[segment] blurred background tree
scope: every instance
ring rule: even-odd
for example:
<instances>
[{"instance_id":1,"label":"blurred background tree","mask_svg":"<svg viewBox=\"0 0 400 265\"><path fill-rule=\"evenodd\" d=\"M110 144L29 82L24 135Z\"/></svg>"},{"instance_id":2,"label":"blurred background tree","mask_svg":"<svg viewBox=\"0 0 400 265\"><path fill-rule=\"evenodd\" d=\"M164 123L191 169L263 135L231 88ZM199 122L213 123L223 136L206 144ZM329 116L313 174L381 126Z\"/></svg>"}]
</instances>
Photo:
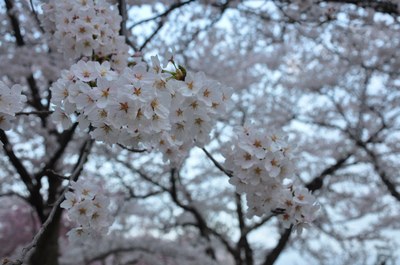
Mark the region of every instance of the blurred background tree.
<instances>
[{"instance_id":1,"label":"blurred background tree","mask_svg":"<svg viewBox=\"0 0 400 265\"><path fill-rule=\"evenodd\" d=\"M0 80L8 85L21 84L28 99L24 110L13 123L13 131L0 131L0 138L4 146L1 151L0 192L0 257L14 255L28 242L48 216L65 183L56 174L69 175L83 158L86 162L81 176L104 187L111 199L116 222L109 235L101 241L82 246L69 244L64 233L74 225L58 210L53 220L26 263L31 264L198 264L395 264L400 262L399 247L400 179L399 175L400 125L399 57L400 31L398 1L317 1L307 0L285 1L215 1L211 0L163 1L115 0L122 17L121 31L134 54L142 56L149 63L151 55L162 54L170 47L176 48L177 61L191 71L204 71L208 76L234 88L234 108L213 130L213 140L206 150L195 148L180 168L173 169L155 152L133 152L118 146L111 147L91 141L75 124L67 131L59 131L49 117L51 95L49 88L74 61L64 60L55 43L50 43L40 25L41 1L4 0L0 2ZM244 199L228 183L228 177L215 166L207 155L222 163L221 150L232 137L232 127L252 120L261 128L283 128L299 146L296 152L299 158L296 178L313 191L322 207L318 218L312 227L299 236L280 226L274 214L260 218L247 219Z\"/></svg>"}]
</instances>

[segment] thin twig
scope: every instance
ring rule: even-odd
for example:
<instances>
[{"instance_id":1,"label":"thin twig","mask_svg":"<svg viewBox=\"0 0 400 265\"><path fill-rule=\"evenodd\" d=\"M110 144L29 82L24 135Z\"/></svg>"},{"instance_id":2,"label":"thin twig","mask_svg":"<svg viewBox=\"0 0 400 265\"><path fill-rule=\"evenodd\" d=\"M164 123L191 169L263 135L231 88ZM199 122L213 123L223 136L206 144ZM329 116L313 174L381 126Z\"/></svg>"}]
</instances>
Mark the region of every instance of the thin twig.
<instances>
[{"instance_id":1,"label":"thin twig","mask_svg":"<svg viewBox=\"0 0 400 265\"><path fill-rule=\"evenodd\" d=\"M159 20L161 21L159 22L157 27L153 33L146 39L139 49L139 51L142 51L147 44L152 40L163 26L164 25L164 21L163 20Z\"/></svg>"},{"instance_id":2,"label":"thin twig","mask_svg":"<svg viewBox=\"0 0 400 265\"><path fill-rule=\"evenodd\" d=\"M142 153L142 152L146 152L148 150L146 149L141 149L129 148L121 144L118 144L120 147L131 152Z\"/></svg>"},{"instance_id":3,"label":"thin twig","mask_svg":"<svg viewBox=\"0 0 400 265\"><path fill-rule=\"evenodd\" d=\"M173 10L181 7L194 1L196 0L190 0L186 2L178 2L173 4L164 12L153 17L146 19L140 21L136 23L129 27L129 30L131 30L135 27L143 23L144 23L162 18L168 16Z\"/></svg>"},{"instance_id":4,"label":"thin twig","mask_svg":"<svg viewBox=\"0 0 400 265\"><path fill-rule=\"evenodd\" d=\"M43 111L39 111L23 112L19 112L14 115L29 115L33 114L38 115L49 115L53 113L55 111L49 111L45 110Z\"/></svg>"},{"instance_id":5,"label":"thin twig","mask_svg":"<svg viewBox=\"0 0 400 265\"><path fill-rule=\"evenodd\" d=\"M33 14L35 19L38 24L38 26L41 30L43 34L45 31L43 27L42 27L36 11L34 7L33 1L31 0L29 0L32 11Z\"/></svg>"},{"instance_id":6,"label":"thin twig","mask_svg":"<svg viewBox=\"0 0 400 265\"><path fill-rule=\"evenodd\" d=\"M205 153L212 161L216 167L226 174L229 178L233 177L233 172L224 168L219 162L215 160L213 156L204 148L201 149L205 152Z\"/></svg>"},{"instance_id":7,"label":"thin twig","mask_svg":"<svg viewBox=\"0 0 400 265\"><path fill-rule=\"evenodd\" d=\"M44 172L46 173L50 176L52 177L56 177L61 179L64 180L69 180L70 178L71 177L66 177L57 173L54 170L48 169Z\"/></svg>"}]
</instances>

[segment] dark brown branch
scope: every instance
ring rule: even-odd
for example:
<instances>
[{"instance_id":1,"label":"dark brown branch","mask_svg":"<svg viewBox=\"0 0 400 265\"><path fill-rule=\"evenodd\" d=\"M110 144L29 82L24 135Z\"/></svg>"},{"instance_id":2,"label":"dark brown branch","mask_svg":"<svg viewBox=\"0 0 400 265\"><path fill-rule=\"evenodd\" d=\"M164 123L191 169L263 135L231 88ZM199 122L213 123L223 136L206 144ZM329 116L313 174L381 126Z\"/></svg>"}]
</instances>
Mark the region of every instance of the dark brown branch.
<instances>
[{"instance_id":1,"label":"dark brown branch","mask_svg":"<svg viewBox=\"0 0 400 265\"><path fill-rule=\"evenodd\" d=\"M90 264L94 262L103 260L109 256L115 254L117 254L123 252L140 251L152 254L155 253L154 250L152 250L142 247L119 247L121 248L116 248L108 251L92 258L86 261L86 264Z\"/></svg>"},{"instance_id":2,"label":"dark brown branch","mask_svg":"<svg viewBox=\"0 0 400 265\"><path fill-rule=\"evenodd\" d=\"M139 174L139 176L148 182L149 182L154 185L160 188L164 191L169 192L169 189L159 183L155 181L150 177L146 174L141 171L136 169L131 165L128 163L121 160L115 158L115 161L122 164L129 169L134 172L138 174Z\"/></svg>"},{"instance_id":3,"label":"dark brown branch","mask_svg":"<svg viewBox=\"0 0 400 265\"><path fill-rule=\"evenodd\" d=\"M209 157L216 167L226 174L227 176L231 178L233 176L233 172L229 170L226 170L219 162L215 160L213 156L204 148L202 148L202 149L208 157Z\"/></svg>"},{"instance_id":4,"label":"dark brown branch","mask_svg":"<svg viewBox=\"0 0 400 265\"><path fill-rule=\"evenodd\" d=\"M28 201L34 206L37 212L40 219L42 220L45 218L43 212L43 200L38 188L32 181L32 176L28 172L25 167L20 160L15 154L9 141L7 136L4 131L0 129L0 139L3 144L4 149L7 156L22 180L30 194Z\"/></svg>"},{"instance_id":5,"label":"dark brown branch","mask_svg":"<svg viewBox=\"0 0 400 265\"><path fill-rule=\"evenodd\" d=\"M170 6L166 11L154 17L140 21L141 22L136 23L130 27L130 30L134 27L140 24L151 21L158 20L159 20L158 23L157 27L153 33L146 39L139 49L139 51L142 51L147 44L154 38L164 25L165 21L164 17L167 17L172 11L190 3L196 1L194 0L190 0L185 2L178 1Z\"/></svg>"},{"instance_id":6,"label":"dark brown branch","mask_svg":"<svg viewBox=\"0 0 400 265\"><path fill-rule=\"evenodd\" d=\"M261 221L254 224L250 226L248 226L247 231L245 233L247 234L252 231L260 227L270 220L273 216L276 216L276 214L272 214L267 216L266 217L265 215Z\"/></svg>"},{"instance_id":7,"label":"dark brown branch","mask_svg":"<svg viewBox=\"0 0 400 265\"><path fill-rule=\"evenodd\" d=\"M394 16L398 16L400 14L398 10L398 4L396 4L396 2L391 1L387 1L355 0L328 0L326 1L319 1L321 2L336 3L349 4L353 4L359 7L366 8L371 8L378 12L389 14Z\"/></svg>"},{"instance_id":8,"label":"dark brown branch","mask_svg":"<svg viewBox=\"0 0 400 265\"><path fill-rule=\"evenodd\" d=\"M342 168L345 163L352 155L351 153L350 153L337 160L335 164L327 168L321 172L319 176L314 178L311 182L306 185L306 188L313 192L323 187L323 180L325 177L334 173L341 168Z\"/></svg>"},{"instance_id":9,"label":"dark brown branch","mask_svg":"<svg viewBox=\"0 0 400 265\"><path fill-rule=\"evenodd\" d=\"M174 10L190 3L196 1L194 0L190 0L185 2L178 1L170 6L166 11L162 13L151 18L140 21L132 25L129 29L130 30L131 30L135 27L141 24L162 18L167 16Z\"/></svg>"},{"instance_id":10,"label":"dark brown branch","mask_svg":"<svg viewBox=\"0 0 400 265\"><path fill-rule=\"evenodd\" d=\"M142 195L137 195L132 187L127 184L122 178L123 177L118 176L121 181L122 185L128 190L129 196L127 199L127 200L132 199L145 199L162 193L163 191L161 190L149 192L148 194Z\"/></svg>"},{"instance_id":11,"label":"dark brown branch","mask_svg":"<svg viewBox=\"0 0 400 265\"><path fill-rule=\"evenodd\" d=\"M24 39L23 39L20 28L19 23L17 18L14 14L14 12L13 7L14 9L13 1L11 0L5 0L5 2L7 10L7 14L10 19L16 41L18 46L22 46L25 45Z\"/></svg>"},{"instance_id":12,"label":"dark brown branch","mask_svg":"<svg viewBox=\"0 0 400 265\"><path fill-rule=\"evenodd\" d=\"M158 25L154 32L147 38L139 49L139 51L142 51L147 44L152 40L163 26L164 25L164 21L162 19L158 24Z\"/></svg>"},{"instance_id":13,"label":"dark brown branch","mask_svg":"<svg viewBox=\"0 0 400 265\"><path fill-rule=\"evenodd\" d=\"M42 115L40 116L44 115L46 116L51 114L55 111L41 110L43 111L39 111L23 112L19 112L14 115Z\"/></svg>"},{"instance_id":14,"label":"dark brown branch","mask_svg":"<svg viewBox=\"0 0 400 265\"><path fill-rule=\"evenodd\" d=\"M32 93L33 101L32 103L35 108L40 111L46 110L42 103L41 104L41 99L39 89L33 76L33 74L31 74L27 77L27 81Z\"/></svg>"},{"instance_id":15,"label":"dark brown branch","mask_svg":"<svg viewBox=\"0 0 400 265\"><path fill-rule=\"evenodd\" d=\"M376 154L367 147L366 143L362 142L363 141L356 140L356 142L357 146L361 147L369 156L376 172L379 176L387 188L389 192L394 198L400 202L400 193L396 190L396 186L392 183L384 170L380 165L379 160Z\"/></svg>"},{"instance_id":16,"label":"dark brown branch","mask_svg":"<svg viewBox=\"0 0 400 265\"><path fill-rule=\"evenodd\" d=\"M126 4L125 0L119 0L118 2L118 6L119 14L121 15L122 19L120 26L120 29L119 34L126 37L127 35L126 23L127 15Z\"/></svg>"},{"instance_id":17,"label":"dark brown branch","mask_svg":"<svg viewBox=\"0 0 400 265\"><path fill-rule=\"evenodd\" d=\"M170 180L171 186L169 190L169 193L172 199L176 205L187 211L191 212L194 216L197 222L197 228L199 229L201 236L207 240L208 241L210 241L210 236L209 238L210 230L206 221L201 214L195 207L188 205L183 204L179 199L178 197L176 183L176 176L177 172L175 168L172 168L170 174ZM206 253L213 259L215 260L216 258L215 252L213 248L212 248L210 244L206 249ZM188 197L189 201L192 199Z\"/></svg>"},{"instance_id":18,"label":"dark brown branch","mask_svg":"<svg viewBox=\"0 0 400 265\"><path fill-rule=\"evenodd\" d=\"M122 19L120 26L120 31L119 33L120 35L125 37L125 41L135 52L138 50L136 46L130 41L127 34L127 30L126 26L127 18L126 1L124 0L119 0L118 3L119 14L121 15Z\"/></svg>"},{"instance_id":19,"label":"dark brown branch","mask_svg":"<svg viewBox=\"0 0 400 265\"><path fill-rule=\"evenodd\" d=\"M228 241L228 240L215 230L211 228L209 228L209 231L221 241L226 248L232 255L233 256L235 256L236 251L231 245Z\"/></svg>"},{"instance_id":20,"label":"dark brown branch","mask_svg":"<svg viewBox=\"0 0 400 265\"><path fill-rule=\"evenodd\" d=\"M55 171L49 169L45 171L46 175L49 177L54 177L64 180L69 180L69 177L66 177L55 172Z\"/></svg>"},{"instance_id":21,"label":"dark brown branch","mask_svg":"<svg viewBox=\"0 0 400 265\"><path fill-rule=\"evenodd\" d=\"M39 183L41 178L45 175L46 175L46 171L50 169L50 170L54 169L54 166L64 153L68 144L72 139L74 133L78 125L78 123L74 123L72 127L61 134L59 135L58 140L58 141L60 145L58 149L56 151L51 157L42 170L35 175L35 178Z\"/></svg>"},{"instance_id":22,"label":"dark brown branch","mask_svg":"<svg viewBox=\"0 0 400 265\"><path fill-rule=\"evenodd\" d=\"M236 206L236 210L238 217L239 223L239 227L241 234L241 235L236 246L236 250L235 256L236 264L241 264L242 262L242 251L244 251L244 255L246 262L245 264L250 265L254 264L253 257L253 252L249 244L247 237L248 233L247 232L247 228L245 222L245 218L243 212L241 195L237 194L235 194Z\"/></svg>"},{"instance_id":23,"label":"dark brown branch","mask_svg":"<svg viewBox=\"0 0 400 265\"><path fill-rule=\"evenodd\" d=\"M148 150L146 149L141 149L129 148L121 144L118 144L118 146L120 146L122 148L131 152L140 153L145 152Z\"/></svg>"},{"instance_id":24,"label":"dark brown branch","mask_svg":"<svg viewBox=\"0 0 400 265\"><path fill-rule=\"evenodd\" d=\"M285 229L283 233L281 233L281 237L276 247L268 254L264 263L262 264L265 265L273 265L276 260L279 256L283 250L290 237L291 231L292 231L292 227Z\"/></svg>"}]
</instances>

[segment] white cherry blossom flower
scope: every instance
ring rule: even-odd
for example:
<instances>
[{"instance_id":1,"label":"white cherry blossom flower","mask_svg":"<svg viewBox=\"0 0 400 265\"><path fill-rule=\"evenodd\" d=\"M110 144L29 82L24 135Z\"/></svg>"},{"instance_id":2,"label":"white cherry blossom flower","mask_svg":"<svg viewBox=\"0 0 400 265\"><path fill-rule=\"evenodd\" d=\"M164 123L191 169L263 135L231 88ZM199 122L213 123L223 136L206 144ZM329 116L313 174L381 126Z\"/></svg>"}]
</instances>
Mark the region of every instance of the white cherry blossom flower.
<instances>
[{"instance_id":1,"label":"white cherry blossom flower","mask_svg":"<svg viewBox=\"0 0 400 265\"><path fill-rule=\"evenodd\" d=\"M79 62L71 67L71 70L74 74L77 77L81 80L87 82L87 81L91 81L97 78L100 74L99 70L96 66L95 62L90 62L92 61L86 62L80 60Z\"/></svg>"},{"instance_id":2,"label":"white cherry blossom flower","mask_svg":"<svg viewBox=\"0 0 400 265\"><path fill-rule=\"evenodd\" d=\"M64 110L59 107L56 107L54 112L51 115L52 118L54 122L61 123L63 129L65 130L69 129L72 125L72 122L70 116Z\"/></svg>"}]
</instances>

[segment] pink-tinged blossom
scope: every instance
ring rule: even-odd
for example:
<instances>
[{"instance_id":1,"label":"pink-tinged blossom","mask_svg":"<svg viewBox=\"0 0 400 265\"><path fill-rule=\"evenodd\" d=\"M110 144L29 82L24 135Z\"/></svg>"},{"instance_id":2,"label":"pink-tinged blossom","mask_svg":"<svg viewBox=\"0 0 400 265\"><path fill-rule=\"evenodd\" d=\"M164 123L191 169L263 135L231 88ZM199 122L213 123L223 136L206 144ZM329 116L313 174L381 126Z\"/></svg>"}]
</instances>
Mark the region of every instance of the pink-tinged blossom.
<instances>
[{"instance_id":1,"label":"pink-tinged blossom","mask_svg":"<svg viewBox=\"0 0 400 265\"><path fill-rule=\"evenodd\" d=\"M252 133L248 136L243 137L239 137L239 143L238 141L239 146L250 153L255 155L256 157L260 159L264 159L266 155L266 150L268 150L270 143L269 139L263 134L258 132L250 132Z\"/></svg>"}]
</instances>

